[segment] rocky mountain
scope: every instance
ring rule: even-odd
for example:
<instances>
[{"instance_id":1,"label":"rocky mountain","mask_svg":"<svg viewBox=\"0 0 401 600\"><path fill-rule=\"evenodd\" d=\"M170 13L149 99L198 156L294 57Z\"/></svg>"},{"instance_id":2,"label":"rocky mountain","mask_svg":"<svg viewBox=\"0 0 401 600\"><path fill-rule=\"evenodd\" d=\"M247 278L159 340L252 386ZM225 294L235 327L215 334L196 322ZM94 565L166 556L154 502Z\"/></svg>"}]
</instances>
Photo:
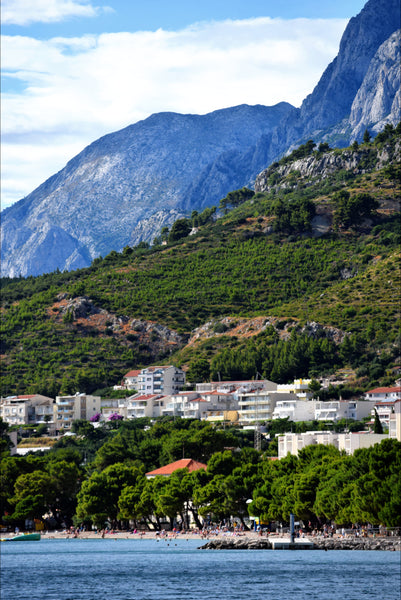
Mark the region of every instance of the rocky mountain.
<instances>
[{"instance_id":1,"label":"rocky mountain","mask_svg":"<svg viewBox=\"0 0 401 600\"><path fill-rule=\"evenodd\" d=\"M11 276L32 274L87 266L93 258L154 237L164 224L173 222L183 214L187 191L218 157L239 149L251 148L262 135L273 130L284 117L295 109L285 102L272 107L245 105L217 111L204 116L161 113L97 140L68 163L64 169L49 179L27 197L2 213L2 273ZM233 170L229 173L223 173L220 181L215 182L215 191L209 199L212 204L229 191L243 185L241 177ZM193 208L201 207L205 199L199 198ZM254 175L265 165L261 163Z\"/></svg>"},{"instance_id":2,"label":"rocky mountain","mask_svg":"<svg viewBox=\"0 0 401 600\"><path fill-rule=\"evenodd\" d=\"M247 185L252 186L257 175L269 164L303 141L311 137L316 141L329 141L332 145L345 146L355 139L360 139L366 127L374 134L381 130L387 122L395 124L400 120L399 39L400 6L398 0L369 0L359 15L350 20L342 38L338 55L325 71L315 89L298 110L284 102L272 107L242 106L216 111L204 116L161 113L97 140L68 163L64 169L52 177L29 195L2 213L2 274L10 277L84 267L97 256L135 244L142 240L151 241L163 225L169 224L185 213L215 204L231 190Z\"/></svg>"}]
</instances>

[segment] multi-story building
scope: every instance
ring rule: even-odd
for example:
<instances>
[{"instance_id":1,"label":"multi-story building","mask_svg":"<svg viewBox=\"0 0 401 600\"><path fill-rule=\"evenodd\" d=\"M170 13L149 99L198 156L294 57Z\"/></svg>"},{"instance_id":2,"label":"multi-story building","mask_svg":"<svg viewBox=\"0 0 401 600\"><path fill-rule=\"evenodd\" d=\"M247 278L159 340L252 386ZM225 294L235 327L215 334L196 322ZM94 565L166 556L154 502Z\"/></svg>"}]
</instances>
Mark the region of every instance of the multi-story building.
<instances>
[{"instance_id":1,"label":"multi-story building","mask_svg":"<svg viewBox=\"0 0 401 600\"><path fill-rule=\"evenodd\" d=\"M336 433L329 431L310 431L298 434L294 433L286 433L278 436L278 457L283 458L289 453L294 455L298 455L299 451L308 446L317 444L332 445L338 449L343 450L348 454L353 454L356 449L370 447L389 437L386 435L378 434L374 434L366 432L348 433Z\"/></svg>"},{"instance_id":2,"label":"multi-story building","mask_svg":"<svg viewBox=\"0 0 401 600\"><path fill-rule=\"evenodd\" d=\"M390 414L389 423L389 437L394 438L401 442L401 400L396 400L394 403L394 410L392 414Z\"/></svg>"},{"instance_id":3,"label":"multi-story building","mask_svg":"<svg viewBox=\"0 0 401 600\"><path fill-rule=\"evenodd\" d=\"M132 370L125 374L125 375L123 379L123 386L125 389L132 390L137 390L138 388L138 378L141 374L141 370Z\"/></svg>"},{"instance_id":4,"label":"multi-story building","mask_svg":"<svg viewBox=\"0 0 401 600\"><path fill-rule=\"evenodd\" d=\"M315 419L315 402L311 400L299 400L297 395L293 395L293 397L289 399L277 399L275 407L272 416L273 419L283 419L288 418L289 420L294 422L299 421L311 421Z\"/></svg>"},{"instance_id":5,"label":"multi-story building","mask_svg":"<svg viewBox=\"0 0 401 600\"><path fill-rule=\"evenodd\" d=\"M292 383L288 384L278 384L277 387L278 392L290 393L294 394L301 400L308 400L313 397L313 393L309 389L310 379L295 379Z\"/></svg>"},{"instance_id":6,"label":"multi-story building","mask_svg":"<svg viewBox=\"0 0 401 600\"><path fill-rule=\"evenodd\" d=\"M31 395L25 395L13 396L1 399L0 406L0 415L4 421L12 425L31 425L43 423L47 423L51 429L53 418L53 409L54 399L38 394Z\"/></svg>"},{"instance_id":7,"label":"multi-story building","mask_svg":"<svg viewBox=\"0 0 401 600\"><path fill-rule=\"evenodd\" d=\"M374 403L374 407L371 409L372 423L375 417L376 412L381 422L385 427L389 428L391 416L394 412L395 406L395 401L390 401L384 402L378 402Z\"/></svg>"},{"instance_id":8,"label":"multi-story building","mask_svg":"<svg viewBox=\"0 0 401 600\"><path fill-rule=\"evenodd\" d=\"M333 421L337 421L341 419L360 420L370 415L373 407L373 403L369 401L358 401L350 400L348 401L336 400L330 401L316 401L315 406L315 420L320 421L325 421L329 420Z\"/></svg>"},{"instance_id":9,"label":"multi-story building","mask_svg":"<svg viewBox=\"0 0 401 600\"><path fill-rule=\"evenodd\" d=\"M238 393L238 410L240 423L244 424L244 425L256 422L270 420L273 418L273 414L277 401L285 399L291 400L295 397L291 394L279 393L273 391L263 390L257 390L252 392L242 393Z\"/></svg>"},{"instance_id":10,"label":"multi-story building","mask_svg":"<svg viewBox=\"0 0 401 600\"><path fill-rule=\"evenodd\" d=\"M73 421L80 419L90 420L90 418L101 411L101 398L98 396L87 395L82 393L78 393L72 396L57 396L55 405L54 406L54 420L57 430L63 429L66 430L70 429Z\"/></svg>"},{"instance_id":11,"label":"multi-story building","mask_svg":"<svg viewBox=\"0 0 401 600\"><path fill-rule=\"evenodd\" d=\"M138 393L127 400L127 417L132 419L144 417L155 418L161 416L165 403L165 396L161 394L144 394Z\"/></svg>"},{"instance_id":12,"label":"multi-story building","mask_svg":"<svg viewBox=\"0 0 401 600\"><path fill-rule=\"evenodd\" d=\"M166 366L153 366L142 369L137 379L137 389L140 394L157 394L170 395L179 392L185 386L185 374L183 370L173 366L170 365Z\"/></svg>"}]
</instances>

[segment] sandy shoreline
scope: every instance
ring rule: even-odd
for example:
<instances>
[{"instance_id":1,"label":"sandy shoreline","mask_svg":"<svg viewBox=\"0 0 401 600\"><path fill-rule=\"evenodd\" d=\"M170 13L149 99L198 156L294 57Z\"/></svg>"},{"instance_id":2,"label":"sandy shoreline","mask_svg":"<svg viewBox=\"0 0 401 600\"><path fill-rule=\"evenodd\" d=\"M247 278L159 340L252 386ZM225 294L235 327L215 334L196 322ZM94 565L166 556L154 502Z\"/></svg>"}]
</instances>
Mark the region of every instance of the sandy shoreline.
<instances>
[{"instance_id":1,"label":"sandy shoreline","mask_svg":"<svg viewBox=\"0 0 401 600\"><path fill-rule=\"evenodd\" d=\"M83 539L111 539L118 540L122 539L139 540L172 539L179 539L198 540L201 542L206 542L212 539L223 539L227 537L235 539L247 538L260 539L260 536L254 532L248 532L235 535L229 532L221 532L217 534L211 534L205 535L190 531L188 532L179 532L175 533L170 531L165 532L162 536L160 532L148 531L133 533L126 531L114 531L111 533L105 533L103 537L99 531L98 533L85 531L76 535L72 533L64 531L52 531L46 532L41 532L42 539L70 539L74 538Z\"/></svg>"}]
</instances>

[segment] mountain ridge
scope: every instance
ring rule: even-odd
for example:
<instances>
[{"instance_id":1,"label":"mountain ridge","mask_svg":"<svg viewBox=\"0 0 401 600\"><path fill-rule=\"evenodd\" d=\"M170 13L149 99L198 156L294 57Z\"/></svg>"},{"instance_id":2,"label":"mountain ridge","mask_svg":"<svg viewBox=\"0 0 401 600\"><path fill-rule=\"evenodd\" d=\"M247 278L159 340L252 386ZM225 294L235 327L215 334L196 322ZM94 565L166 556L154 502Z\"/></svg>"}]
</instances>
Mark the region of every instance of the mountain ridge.
<instances>
[{"instance_id":1,"label":"mountain ridge","mask_svg":"<svg viewBox=\"0 0 401 600\"><path fill-rule=\"evenodd\" d=\"M8 277L87 267L95 257L144 241L152 242L163 226L168 226L179 217L214 204L230 191L244 186L253 187L256 177L272 162L312 135L315 141L328 141L333 145L346 146L354 139L360 139L367 126L374 135L389 122L395 125L400 119L398 58L399 54L398 34L400 8L397 0L369 0L358 16L351 19L342 38L338 55L327 68L313 91L298 110L284 101L272 107L242 105L203 115L181 115L177 113L160 113L96 140L68 163L65 167L26 197L2 213L2 274ZM373 103L377 108L376 112L368 109ZM380 120L371 123L374 114Z\"/></svg>"}]
</instances>

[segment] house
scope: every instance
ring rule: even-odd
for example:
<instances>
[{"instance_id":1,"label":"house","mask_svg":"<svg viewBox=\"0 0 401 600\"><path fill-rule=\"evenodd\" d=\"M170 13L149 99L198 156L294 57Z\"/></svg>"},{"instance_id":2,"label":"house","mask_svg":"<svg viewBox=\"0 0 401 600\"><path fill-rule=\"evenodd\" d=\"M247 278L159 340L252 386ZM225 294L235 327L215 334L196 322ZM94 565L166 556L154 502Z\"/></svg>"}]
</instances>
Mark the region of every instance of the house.
<instances>
[{"instance_id":1,"label":"house","mask_svg":"<svg viewBox=\"0 0 401 600\"><path fill-rule=\"evenodd\" d=\"M161 416L164 406L165 400L165 396L161 394L143 394L139 393L127 399L126 412L128 419L146 417L153 418Z\"/></svg>"},{"instance_id":2,"label":"house","mask_svg":"<svg viewBox=\"0 0 401 600\"><path fill-rule=\"evenodd\" d=\"M70 429L73 421L80 419L88 420L101 410L101 398L98 396L87 395L82 393L77 393L72 396L57 396L55 405L54 406L54 420L57 430L63 429L66 430Z\"/></svg>"},{"instance_id":3,"label":"house","mask_svg":"<svg viewBox=\"0 0 401 600\"><path fill-rule=\"evenodd\" d=\"M390 423L391 416L395 409L395 401L379 402L374 403L374 408L372 408L371 412L372 420L372 424L374 421L375 413L377 413L381 423L388 428Z\"/></svg>"},{"instance_id":4,"label":"house","mask_svg":"<svg viewBox=\"0 0 401 600\"><path fill-rule=\"evenodd\" d=\"M365 395L365 400L371 400L377 402L384 402L393 401L401 399L401 386L394 386L392 387L380 387L367 391Z\"/></svg>"},{"instance_id":5,"label":"house","mask_svg":"<svg viewBox=\"0 0 401 600\"><path fill-rule=\"evenodd\" d=\"M179 392L185 386L185 374L183 370L171 365L166 366L153 366L142 369L137 379L137 389L140 394L159 394L170 395Z\"/></svg>"},{"instance_id":6,"label":"house","mask_svg":"<svg viewBox=\"0 0 401 600\"><path fill-rule=\"evenodd\" d=\"M201 397L200 394L194 391L187 392L180 392L175 394L171 394L166 396L165 403L164 407L162 411L163 416L184 417L185 408L190 401L202 398Z\"/></svg>"},{"instance_id":7,"label":"house","mask_svg":"<svg viewBox=\"0 0 401 600\"><path fill-rule=\"evenodd\" d=\"M132 390L138 390L138 378L141 372L141 370L130 370L129 372L124 375L123 381L123 385L125 389Z\"/></svg>"},{"instance_id":8,"label":"house","mask_svg":"<svg viewBox=\"0 0 401 600\"><path fill-rule=\"evenodd\" d=\"M12 425L31 425L47 423L51 429L53 421L53 409L54 399L38 394L25 395L13 396L1 399L0 404L0 415L4 421Z\"/></svg>"},{"instance_id":9,"label":"house","mask_svg":"<svg viewBox=\"0 0 401 600\"><path fill-rule=\"evenodd\" d=\"M196 461L192 459L184 459L179 460L157 469L150 472L146 473L146 478L151 479L157 476L170 476L175 470L187 468L189 472L196 471L202 469L207 470L207 465L203 463Z\"/></svg>"}]
</instances>

